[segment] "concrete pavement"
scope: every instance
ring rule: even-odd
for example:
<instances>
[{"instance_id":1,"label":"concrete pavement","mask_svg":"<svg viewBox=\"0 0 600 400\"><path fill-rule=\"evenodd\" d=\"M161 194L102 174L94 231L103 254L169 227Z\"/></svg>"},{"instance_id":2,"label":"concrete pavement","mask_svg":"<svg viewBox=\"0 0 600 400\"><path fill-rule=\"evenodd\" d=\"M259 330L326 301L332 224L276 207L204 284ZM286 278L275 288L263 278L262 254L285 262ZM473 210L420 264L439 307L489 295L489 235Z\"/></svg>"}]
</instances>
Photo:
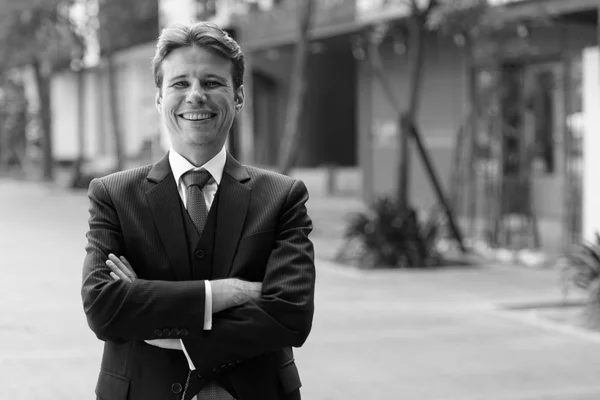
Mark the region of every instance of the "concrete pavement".
<instances>
[{"instance_id":1,"label":"concrete pavement","mask_svg":"<svg viewBox=\"0 0 600 400\"><path fill-rule=\"evenodd\" d=\"M296 351L297 359L304 385L304 398L311 400L348 399L470 400L588 400L600 398L600 335L540 319L534 311L506 311L505 305L559 301L562 295L557 271L497 265L418 271L362 271L325 261L322 257L332 254L330 235L333 218L331 200L310 199L309 208L315 223L315 244L318 258L317 303L313 332L304 347ZM56 187L0 180L0 302L0 399L77 399L92 398L102 347L86 325L79 296L80 273L87 222L87 200L83 192L72 193ZM346 204L348 211L357 204Z\"/></svg>"}]
</instances>

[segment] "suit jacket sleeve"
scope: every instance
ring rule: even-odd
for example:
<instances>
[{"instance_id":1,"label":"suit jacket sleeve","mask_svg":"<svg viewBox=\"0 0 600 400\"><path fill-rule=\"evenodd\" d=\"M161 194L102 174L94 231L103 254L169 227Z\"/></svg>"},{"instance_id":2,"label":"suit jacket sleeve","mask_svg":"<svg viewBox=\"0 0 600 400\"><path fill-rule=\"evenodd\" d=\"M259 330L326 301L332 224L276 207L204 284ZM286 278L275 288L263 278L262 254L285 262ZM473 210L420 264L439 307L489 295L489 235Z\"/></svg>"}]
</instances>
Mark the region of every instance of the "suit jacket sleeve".
<instances>
[{"instance_id":1,"label":"suit jacket sleeve","mask_svg":"<svg viewBox=\"0 0 600 400\"><path fill-rule=\"evenodd\" d=\"M96 179L91 182L88 192L90 203L89 230L87 234L86 256L83 267L82 299L89 326L101 340L125 341L175 337L182 337L181 332L186 330L191 334L202 331L204 323L205 281L193 281L177 282L137 279L132 283L114 280L109 276L110 271L105 263L110 252L116 255L127 255L124 237L119 216L125 210L116 207L106 186L102 180ZM135 213L134 205L129 204L127 209ZM131 200L121 193L123 203ZM189 306L196 303L196 307Z\"/></svg>"},{"instance_id":2,"label":"suit jacket sleeve","mask_svg":"<svg viewBox=\"0 0 600 400\"><path fill-rule=\"evenodd\" d=\"M312 229L312 223L307 213L305 205L309 195L302 181L296 181L291 187L284 205L280 214L276 240L267 263L262 289L263 293L261 299L213 315L213 330L205 331L201 338L195 337L183 341L200 375L209 375L225 365L231 365L241 360L253 357L288 346L299 347L304 343L311 329L314 310L314 296L315 274L313 246L308 236Z\"/></svg>"}]
</instances>

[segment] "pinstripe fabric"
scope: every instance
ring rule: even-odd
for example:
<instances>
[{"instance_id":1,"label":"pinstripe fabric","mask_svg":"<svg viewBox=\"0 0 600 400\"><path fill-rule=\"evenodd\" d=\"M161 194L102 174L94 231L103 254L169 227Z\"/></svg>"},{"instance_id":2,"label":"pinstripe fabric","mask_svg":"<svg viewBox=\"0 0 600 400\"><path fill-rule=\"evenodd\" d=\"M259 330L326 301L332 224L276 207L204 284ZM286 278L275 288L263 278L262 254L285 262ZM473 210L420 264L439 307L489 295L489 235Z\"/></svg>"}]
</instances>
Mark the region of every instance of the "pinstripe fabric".
<instances>
[{"instance_id":1,"label":"pinstripe fabric","mask_svg":"<svg viewBox=\"0 0 600 400\"><path fill-rule=\"evenodd\" d=\"M172 398L184 383L187 375L187 362L181 352L165 350L145 344L142 340L160 338L182 338L197 369L192 389L199 390L209 381L228 375L240 400L259 399L298 399L300 383L290 347L304 344L312 325L315 275L312 244L308 238L312 225L304 207L308 196L304 183L275 173L241 165L229 156L219 191L213 270L213 279L231 277L264 282L262 299L215 315L210 335L203 334L204 282L191 280L187 248L181 210L182 206L166 157L154 165L121 172L93 181L89 187L90 209L88 240L83 270L82 299L89 325L99 338L106 341L97 390L98 398L146 400ZM133 284L112 280L104 263L109 252L126 256L139 276Z\"/></svg>"}]
</instances>

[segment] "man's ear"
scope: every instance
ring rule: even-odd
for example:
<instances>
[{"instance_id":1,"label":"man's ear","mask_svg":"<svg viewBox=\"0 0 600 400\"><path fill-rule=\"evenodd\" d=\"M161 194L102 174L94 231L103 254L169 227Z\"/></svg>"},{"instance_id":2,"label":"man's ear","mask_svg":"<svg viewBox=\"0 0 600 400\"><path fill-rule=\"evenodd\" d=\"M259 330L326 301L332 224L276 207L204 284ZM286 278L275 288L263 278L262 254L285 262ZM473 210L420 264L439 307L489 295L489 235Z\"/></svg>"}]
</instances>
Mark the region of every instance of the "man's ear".
<instances>
[{"instance_id":1,"label":"man's ear","mask_svg":"<svg viewBox=\"0 0 600 400\"><path fill-rule=\"evenodd\" d=\"M162 110L161 105L162 107L162 95L160 89L159 89L156 94L155 99L155 105L157 109L159 112L159 114Z\"/></svg>"},{"instance_id":2,"label":"man's ear","mask_svg":"<svg viewBox=\"0 0 600 400\"><path fill-rule=\"evenodd\" d=\"M236 89L235 98L234 96L235 107L236 113L239 113L243 107L245 96L244 89L243 85L241 85Z\"/></svg>"}]
</instances>

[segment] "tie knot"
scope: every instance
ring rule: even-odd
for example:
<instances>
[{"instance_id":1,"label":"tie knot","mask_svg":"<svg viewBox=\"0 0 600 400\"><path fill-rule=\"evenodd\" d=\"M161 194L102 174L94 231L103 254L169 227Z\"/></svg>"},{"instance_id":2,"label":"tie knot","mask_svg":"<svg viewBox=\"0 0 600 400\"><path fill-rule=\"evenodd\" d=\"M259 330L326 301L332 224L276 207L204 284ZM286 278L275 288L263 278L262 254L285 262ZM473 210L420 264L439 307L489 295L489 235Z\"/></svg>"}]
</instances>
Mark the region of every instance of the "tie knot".
<instances>
[{"instance_id":1,"label":"tie knot","mask_svg":"<svg viewBox=\"0 0 600 400\"><path fill-rule=\"evenodd\" d=\"M191 170L183 174L182 178L185 184L188 188L195 185L200 186L198 187L203 188L210 179L211 175L206 169L202 169L200 170Z\"/></svg>"}]
</instances>

